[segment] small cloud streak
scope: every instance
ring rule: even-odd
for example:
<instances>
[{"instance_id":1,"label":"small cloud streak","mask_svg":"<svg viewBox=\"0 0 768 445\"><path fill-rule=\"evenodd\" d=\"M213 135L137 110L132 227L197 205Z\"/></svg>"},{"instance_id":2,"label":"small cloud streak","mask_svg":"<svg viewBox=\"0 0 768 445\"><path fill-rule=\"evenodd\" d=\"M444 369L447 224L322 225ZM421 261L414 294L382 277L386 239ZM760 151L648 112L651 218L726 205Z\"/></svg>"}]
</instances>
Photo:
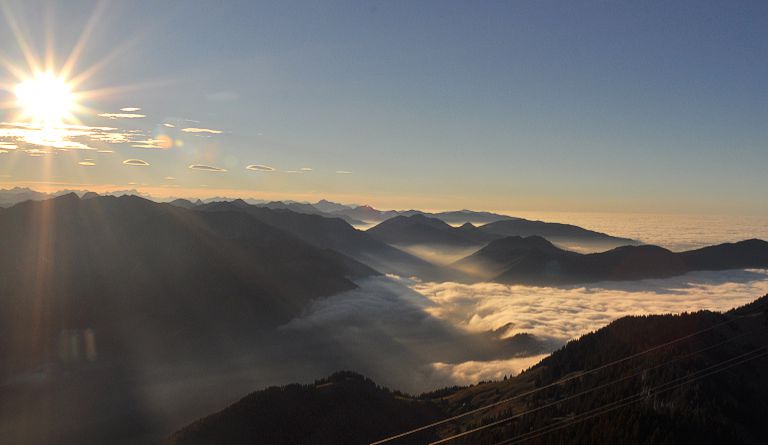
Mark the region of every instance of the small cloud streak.
<instances>
[{"instance_id":1,"label":"small cloud streak","mask_svg":"<svg viewBox=\"0 0 768 445\"><path fill-rule=\"evenodd\" d=\"M221 173L219 172L226 172L227 170L222 168L201 164L193 164L189 166L189 169L205 171Z\"/></svg>"},{"instance_id":2,"label":"small cloud streak","mask_svg":"<svg viewBox=\"0 0 768 445\"><path fill-rule=\"evenodd\" d=\"M313 169L309 167L303 167L299 169L304 172L309 172L313 171Z\"/></svg>"},{"instance_id":3,"label":"small cloud streak","mask_svg":"<svg viewBox=\"0 0 768 445\"><path fill-rule=\"evenodd\" d=\"M164 135L160 135L156 138L150 138L142 140L136 141L131 146L135 148L165 150L173 148L174 143L170 136Z\"/></svg>"},{"instance_id":4,"label":"small cloud streak","mask_svg":"<svg viewBox=\"0 0 768 445\"><path fill-rule=\"evenodd\" d=\"M102 113L97 116L112 120L123 119L132 119L145 118L146 115L134 113Z\"/></svg>"},{"instance_id":5,"label":"small cloud streak","mask_svg":"<svg viewBox=\"0 0 768 445\"><path fill-rule=\"evenodd\" d=\"M340 170L338 170L334 173L339 174L352 174L352 172L350 171Z\"/></svg>"},{"instance_id":6,"label":"small cloud streak","mask_svg":"<svg viewBox=\"0 0 768 445\"><path fill-rule=\"evenodd\" d=\"M96 163L92 161L85 160L78 163L79 165L84 166L90 167L92 166L96 166Z\"/></svg>"},{"instance_id":7,"label":"small cloud streak","mask_svg":"<svg viewBox=\"0 0 768 445\"><path fill-rule=\"evenodd\" d=\"M123 161L124 166L125 165L134 166L149 166L150 164L146 161L139 159L128 159Z\"/></svg>"},{"instance_id":8,"label":"small cloud streak","mask_svg":"<svg viewBox=\"0 0 768 445\"><path fill-rule=\"evenodd\" d=\"M175 125L174 125L170 123L163 123L162 125L168 128L175 128Z\"/></svg>"},{"instance_id":9,"label":"small cloud streak","mask_svg":"<svg viewBox=\"0 0 768 445\"><path fill-rule=\"evenodd\" d=\"M141 111L141 108L137 107L123 107L125 108L121 108L120 111L127 112L134 112Z\"/></svg>"},{"instance_id":10,"label":"small cloud streak","mask_svg":"<svg viewBox=\"0 0 768 445\"><path fill-rule=\"evenodd\" d=\"M194 127L187 127L189 128L185 128L181 129L182 132L194 134L222 134L223 132L224 131L211 129Z\"/></svg>"},{"instance_id":11,"label":"small cloud streak","mask_svg":"<svg viewBox=\"0 0 768 445\"><path fill-rule=\"evenodd\" d=\"M253 165L248 165L246 168L247 170L265 172L274 172L275 170L276 169L270 166L258 164L251 164Z\"/></svg>"}]
</instances>

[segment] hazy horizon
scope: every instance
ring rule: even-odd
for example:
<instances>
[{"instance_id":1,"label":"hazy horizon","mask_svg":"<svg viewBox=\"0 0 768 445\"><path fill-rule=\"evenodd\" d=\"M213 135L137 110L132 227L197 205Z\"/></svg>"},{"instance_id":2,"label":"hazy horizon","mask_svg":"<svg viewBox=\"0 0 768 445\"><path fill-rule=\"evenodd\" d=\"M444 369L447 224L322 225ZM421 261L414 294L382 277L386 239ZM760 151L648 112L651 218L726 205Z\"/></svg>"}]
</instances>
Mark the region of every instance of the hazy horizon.
<instances>
[{"instance_id":1,"label":"hazy horizon","mask_svg":"<svg viewBox=\"0 0 768 445\"><path fill-rule=\"evenodd\" d=\"M690 4L686 2L624 5L502 3L470 6L460 2L422 2L416 5L372 2L349 5L340 2L294 8L287 5L236 1L210 12L201 2L114 2L3 1L4 74L0 78L3 123L0 127L0 180L5 184L106 188L135 186L154 195L182 193L186 196L229 195L308 200L320 197L349 202L365 202L380 208L464 208L599 212L768 214L761 190L768 188L761 166L768 163L765 141L765 46L764 29L756 25L768 14L766 5ZM68 115L53 135L29 127L14 99L19 85L46 72L65 75L73 103L59 104ZM277 25L290 16L293 26Z\"/></svg>"}]
</instances>

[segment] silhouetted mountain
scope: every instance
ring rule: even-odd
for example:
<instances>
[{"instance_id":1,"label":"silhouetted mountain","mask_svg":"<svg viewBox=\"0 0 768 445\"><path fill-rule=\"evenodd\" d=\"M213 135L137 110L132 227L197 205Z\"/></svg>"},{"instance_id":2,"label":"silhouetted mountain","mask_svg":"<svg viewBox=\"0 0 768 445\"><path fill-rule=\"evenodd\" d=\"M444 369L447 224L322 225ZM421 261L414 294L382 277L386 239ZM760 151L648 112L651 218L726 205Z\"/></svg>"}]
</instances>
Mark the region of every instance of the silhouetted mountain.
<instances>
[{"instance_id":1,"label":"silhouetted mountain","mask_svg":"<svg viewBox=\"0 0 768 445\"><path fill-rule=\"evenodd\" d=\"M274 325L294 317L310 300L357 287L348 279L376 273L367 266L335 252L317 248L285 232L236 212L195 212L134 197L102 197L83 200L72 194L45 201L22 203L4 211L0 218L0 322L2 351L10 352L0 364L0 375L50 359L50 347L63 329L91 327L99 332L102 351L133 346L123 330L156 335L158 340L145 350L171 355L185 350L197 353L206 345L218 351L217 339L230 338L247 343L249 334L257 331L261 324ZM205 323L196 324L204 313Z\"/></svg>"},{"instance_id":2,"label":"silhouetted mountain","mask_svg":"<svg viewBox=\"0 0 768 445\"><path fill-rule=\"evenodd\" d=\"M298 213L331 217L340 218L353 225L363 225L364 223L347 215L327 213L318 209L311 204L292 202L273 201L263 204L256 204L256 205L276 210L289 210Z\"/></svg>"},{"instance_id":3,"label":"silhouetted mountain","mask_svg":"<svg viewBox=\"0 0 768 445\"><path fill-rule=\"evenodd\" d=\"M91 199L96 198L100 196L98 193L87 191L89 192L85 192L81 197L81 199L85 200L86 199Z\"/></svg>"},{"instance_id":4,"label":"silhouetted mountain","mask_svg":"<svg viewBox=\"0 0 768 445\"><path fill-rule=\"evenodd\" d=\"M478 224L483 224L516 219L510 216L481 211L473 211L464 209L466 210L440 212L427 215L441 220L450 224L463 224L467 223Z\"/></svg>"},{"instance_id":5,"label":"silhouetted mountain","mask_svg":"<svg viewBox=\"0 0 768 445\"><path fill-rule=\"evenodd\" d=\"M450 246L480 246L496 238L496 235L490 235L481 231L470 224L459 228L451 226L441 220L425 216L421 214L416 214L412 216L398 216L387 220L367 230L369 234L380 240L389 244L406 246L420 244Z\"/></svg>"},{"instance_id":6,"label":"silhouetted mountain","mask_svg":"<svg viewBox=\"0 0 768 445\"><path fill-rule=\"evenodd\" d=\"M294 203L296 202L287 203L280 201L272 201L267 203L261 204L261 206L266 208L275 209L290 210L298 213L315 214L319 214L324 213L310 204L302 203Z\"/></svg>"},{"instance_id":7,"label":"silhouetted mountain","mask_svg":"<svg viewBox=\"0 0 768 445\"><path fill-rule=\"evenodd\" d=\"M195 207L196 205L200 205L189 200L181 198L180 198L169 202L170 205L187 209L191 209Z\"/></svg>"},{"instance_id":8,"label":"silhouetted mountain","mask_svg":"<svg viewBox=\"0 0 768 445\"><path fill-rule=\"evenodd\" d=\"M524 237L509 237L494 241L477 252L455 263L458 269L502 283L518 283L543 285L581 283L611 280L632 280L670 277L697 270L719 270L768 266L768 243L760 240L750 240L732 244L725 244L686 252L676 253L657 246L624 246L604 252L591 254L581 254L560 249L540 236Z\"/></svg>"},{"instance_id":9,"label":"silhouetted mountain","mask_svg":"<svg viewBox=\"0 0 768 445\"><path fill-rule=\"evenodd\" d=\"M638 243L629 239L616 237L571 225L527 220L482 212L461 211L431 214L413 210L402 212L367 230L382 241L395 245L407 246L416 245L440 245L448 247L473 246L482 246L493 240L509 236L540 236L553 242L568 245L572 244L592 250L604 250L623 245L633 245ZM471 216L476 216L480 219L497 219L496 221L477 227L468 221L459 227L451 226L444 221L457 222L465 221Z\"/></svg>"},{"instance_id":10,"label":"silhouetted mountain","mask_svg":"<svg viewBox=\"0 0 768 445\"><path fill-rule=\"evenodd\" d=\"M323 212L328 213L338 212L352 209L357 206L346 205L329 201L324 199L322 199L316 203L312 204L314 207Z\"/></svg>"},{"instance_id":11,"label":"silhouetted mountain","mask_svg":"<svg viewBox=\"0 0 768 445\"><path fill-rule=\"evenodd\" d=\"M372 269L335 251L319 248L238 211L199 212L133 197L99 197L83 200L72 194L53 199L19 204L0 213L0 424L3 443L58 444L104 443L146 443L136 434L153 432L145 396L138 394L143 370L189 374L211 368L231 366L255 354L256 344L264 345L266 332L300 314L308 303L318 298L357 288L352 279L376 274Z\"/></svg>"},{"instance_id":12,"label":"silhouetted mountain","mask_svg":"<svg viewBox=\"0 0 768 445\"><path fill-rule=\"evenodd\" d=\"M742 268L765 267L768 263L768 242L757 239L752 239L734 243L726 243L702 248L681 253L686 263L694 270L720 270Z\"/></svg>"},{"instance_id":13,"label":"silhouetted mountain","mask_svg":"<svg viewBox=\"0 0 768 445\"><path fill-rule=\"evenodd\" d=\"M492 425L451 441L458 444L495 444L505 439L515 438L536 444L651 443L751 444L768 442L763 413L768 409L768 384L762 371L768 367L768 295L746 306L722 314L705 311L690 314L625 317L568 344L518 376L500 381L434 391L417 398L377 388L370 380L345 372L309 385L292 385L255 392L228 408L196 422L169 437L170 445L190 445L264 443L287 444L334 443L342 444L369 443L444 418L491 406L487 409L397 440L392 443L424 443L488 425Z\"/></svg>"},{"instance_id":14,"label":"silhouetted mountain","mask_svg":"<svg viewBox=\"0 0 768 445\"><path fill-rule=\"evenodd\" d=\"M39 200L46 199L50 196L46 193L44 193L35 191L28 188L15 187L11 189L0 189L0 207L9 207L18 203L30 200Z\"/></svg>"},{"instance_id":15,"label":"silhouetted mountain","mask_svg":"<svg viewBox=\"0 0 768 445\"><path fill-rule=\"evenodd\" d=\"M437 420L443 413L433 404L379 387L370 380L350 372L342 372L308 385L292 385L268 388L251 394L226 409L196 422L174 434L167 442L171 445L200 445L217 444L240 445L263 444L308 444L319 445L366 444L372 438L384 436ZM422 443L427 436L421 435Z\"/></svg>"},{"instance_id":16,"label":"silhouetted mountain","mask_svg":"<svg viewBox=\"0 0 768 445\"><path fill-rule=\"evenodd\" d=\"M395 211L382 211L366 205L362 205L349 209L338 210L331 213L337 216L344 215L360 221L369 222L379 222L399 215L399 212Z\"/></svg>"},{"instance_id":17,"label":"silhouetted mountain","mask_svg":"<svg viewBox=\"0 0 768 445\"><path fill-rule=\"evenodd\" d=\"M625 238L616 237L606 234L582 228L574 225L521 219L510 219L491 223L481 226L480 230L487 233L505 237L510 236L539 236L555 243L568 243L591 244L607 249L619 246L640 244L637 241Z\"/></svg>"},{"instance_id":18,"label":"silhouetted mountain","mask_svg":"<svg viewBox=\"0 0 768 445\"><path fill-rule=\"evenodd\" d=\"M285 231L315 246L340 252L365 264L380 272L396 274L402 276L417 276L426 280L443 280L455 278L455 274L393 247L376 239L366 232L357 230L341 219L301 213L283 209L273 209L250 205L241 201L210 203L197 208L202 211L210 211L235 210L243 212L260 221Z\"/></svg>"},{"instance_id":19,"label":"silhouetted mountain","mask_svg":"<svg viewBox=\"0 0 768 445\"><path fill-rule=\"evenodd\" d=\"M370 206L358 206L354 207L342 206L330 211L337 215L344 215L368 222L381 222L399 216L406 216L423 215L428 217L435 218L450 224L462 224L469 222L481 224L511 219L514 219L506 215L502 215L488 212L482 212L468 210L450 211L431 213L418 210L390 210L386 211L378 210Z\"/></svg>"}]
</instances>

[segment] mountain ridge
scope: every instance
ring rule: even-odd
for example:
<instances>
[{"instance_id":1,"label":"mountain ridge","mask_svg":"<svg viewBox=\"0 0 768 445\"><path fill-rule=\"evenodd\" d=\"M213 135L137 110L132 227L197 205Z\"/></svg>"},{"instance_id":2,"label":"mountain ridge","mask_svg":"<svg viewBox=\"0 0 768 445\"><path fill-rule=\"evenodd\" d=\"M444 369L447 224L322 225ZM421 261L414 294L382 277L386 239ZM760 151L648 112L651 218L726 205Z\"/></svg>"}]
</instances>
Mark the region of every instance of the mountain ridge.
<instances>
[{"instance_id":1,"label":"mountain ridge","mask_svg":"<svg viewBox=\"0 0 768 445\"><path fill-rule=\"evenodd\" d=\"M652 278L665 278L701 270L719 270L768 267L768 242L756 239L707 247L690 251L676 253L662 247L649 245L618 247L604 252L583 254L561 249L542 237L536 236L524 237L514 236L493 241L475 253L454 263L454 267L467 271L474 271L486 278L500 283L545 285L574 284L604 281L622 281Z\"/></svg>"}]
</instances>

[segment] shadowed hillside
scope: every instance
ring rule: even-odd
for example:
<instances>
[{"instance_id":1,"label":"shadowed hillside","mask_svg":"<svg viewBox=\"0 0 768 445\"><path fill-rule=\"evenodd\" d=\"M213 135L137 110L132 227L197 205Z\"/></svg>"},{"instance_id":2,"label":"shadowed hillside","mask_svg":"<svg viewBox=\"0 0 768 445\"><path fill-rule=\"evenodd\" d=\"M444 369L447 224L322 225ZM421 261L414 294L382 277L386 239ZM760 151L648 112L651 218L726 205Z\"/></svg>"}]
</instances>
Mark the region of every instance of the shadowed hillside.
<instances>
[{"instance_id":1,"label":"shadowed hillside","mask_svg":"<svg viewBox=\"0 0 768 445\"><path fill-rule=\"evenodd\" d=\"M367 232L357 230L341 219L305 214L283 209L274 209L246 204L242 199L229 202L214 202L197 207L197 210L210 212L229 211L244 213L259 221L288 232L298 238L318 247L337 251L368 265L381 273L389 273L405 276L416 276L425 280L439 280L456 279L456 274L449 270L445 270L376 239Z\"/></svg>"},{"instance_id":2,"label":"shadowed hillside","mask_svg":"<svg viewBox=\"0 0 768 445\"><path fill-rule=\"evenodd\" d=\"M440 219L428 217L420 214L416 214L412 216L397 216L387 220L366 231L375 238L387 243L395 245L405 245L424 244L439 245L451 247L457 247L480 246L498 237L494 235L490 235L475 228L470 224L458 228L451 226Z\"/></svg>"},{"instance_id":3,"label":"shadowed hillside","mask_svg":"<svg viewBox=\"0 0 768 445\"><path fill-rule=\"evenodd\" d=\"M487 382L465 388L449 388L413 398L376 390L374 384L354 376L355 384L333 384L325 395L322 390L339 376L307 386L293 385L256 392L230 407L184 428L169 439L170 444L260 443L289 444L331 443L346 444L367 443L409 430L403 423L419 426L430 423L429 418L460 417L437 427L386 443L423 443L452 436L476 428L480 429L450 443L490 445L509 438L531 439L527 443L554 444L641 443L730 443L739 444L764 443L768 438L761 415L768 407L768 386L762 372L768 365L768 295L747 306L721 314L705 311L680 315L659 315L621 318L602 329L571 342L518 377L498 382ZM333 391L343 393L343 403L327 404ZM401 404L397 414L388 415L396 402ZM357 410L365 405L364 416ZM476 414L460 415L479 409Z\"/></svg>"},{"instance_id":4,"label":"shadowed hillside","mask_svg":"<svg viewBox=\"0 0 768 445\"><path fill-rule=\"evenodd\" d=\"M554 243L566 245L572 244L584 246L591 246L590 251L610 249L619 246L640 244L635 240L612 236L607 234L586 229L574 225L521 219L513 219L489 223L480 227L482 231L499 237L518 236L522 237L535 236L540 236Z\"/></svg>"},{"instance_id":5,"label":"shadowed hillside","mask_svg":"<svg viewBox=\"0 0 768 445\"><path fill-rule=\"evenodd\" d=\"M315 444L319 445L356 444L365 444L372 438L396 433L440 418L442 412L435 404L379 387L372 381L354 373L341 372L307 385L292 385L268 388L249 395L228 408L196 422L176 433L166 442L170 445L196 445L219 444L238 445L257 444ZM415 436L407 443L423 443L434 435Z\"/></svg>"},{"instance_id":6,"label":"shadowed hillside","mask_svg":"<svg viewBox=\"0 0 768 445\"><path fill-rule=\"evenodd\" d=\"M200 366L220 364L253 352L254 343L265 331L294 317L312 300L357 287L351 279L376 274L371 268L336 252L317 248L291 235L238 212L196 212L135 197L102 197L82 200L73 194L45 201L21 203L0 214L0 401L0 433L12 443L86 443L85 436L98 443L101 432L114 439L122 427L115 421L148 422L135 387L139 383L132 369L139 366ZM147 431L146 427L131 427L135 431Z\"/></svg>"}]
</instances>

